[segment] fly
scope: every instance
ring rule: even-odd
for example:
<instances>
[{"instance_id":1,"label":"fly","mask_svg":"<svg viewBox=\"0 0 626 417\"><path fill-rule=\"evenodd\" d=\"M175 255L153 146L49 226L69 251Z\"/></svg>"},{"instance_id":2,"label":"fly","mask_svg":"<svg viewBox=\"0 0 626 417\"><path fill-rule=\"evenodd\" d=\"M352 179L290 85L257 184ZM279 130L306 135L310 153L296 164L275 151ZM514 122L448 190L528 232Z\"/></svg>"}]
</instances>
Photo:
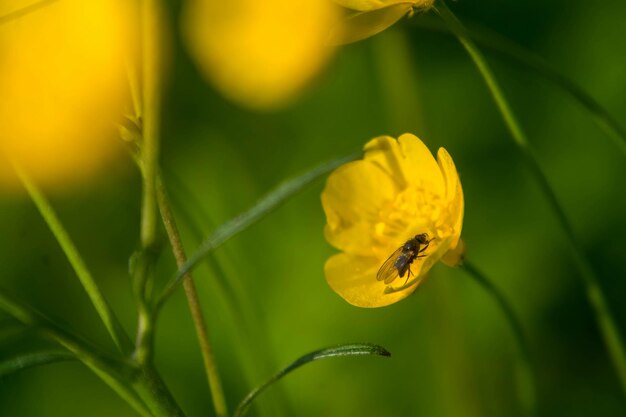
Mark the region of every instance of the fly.
<instances>
[{"instance_id":1,"label":"fly","mask_svg":"<svg viewBox=\"0 0 626 417\"><path fill-rule=\"evenodd\" d=\"M391 255L383 264L378 271L377 276L377 281L384 281L385 284L389 284L398 277L402 278L405 274L407 275L405 285L411 275L411 265L415 260L426 256L423 252L428 248L430 243L434 239L429 239L427 233L423 233L417 235L406 242Z\"/></svg>"}]
</instances>

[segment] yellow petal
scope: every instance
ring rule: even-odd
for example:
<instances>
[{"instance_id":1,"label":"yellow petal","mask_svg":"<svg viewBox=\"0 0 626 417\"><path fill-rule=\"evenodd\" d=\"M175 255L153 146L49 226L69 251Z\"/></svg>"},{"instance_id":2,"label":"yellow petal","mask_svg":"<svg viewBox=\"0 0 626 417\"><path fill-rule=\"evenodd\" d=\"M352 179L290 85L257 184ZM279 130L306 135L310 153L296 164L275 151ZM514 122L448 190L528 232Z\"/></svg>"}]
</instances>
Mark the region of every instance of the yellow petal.
<instances>
[{"instance_id":1,"label":"yellow petal","mask_svg":"<svg viewBox=\"0 0 626 417\"><path fill-rule=\"evenodd\" d=\"M364 159L380 166L397 182L400 189L415 185L427 187L431 192L442 196L445 189L441 171L429 149L416 136L409 134L400 135L399 141L387 136L376 138L367 143L364 148L365 154Z\"/></svg>"},{"instance_id":2,"label":"yellow petal","mask_svg":"<svg viewBox=\"0 0 626 417\"><path fill-rule=\"evenodd\" d=\"M412 3L406 3L401 3L379 9L354 14L345 19L332 33L330 38L332 43L339 45L355 42L375 35L391 26L412 10Z\"/></svg>"},{"instance_id":3,"label":"yellow petal","mask_svg":"<svg viewBox=\"0 0 626 417\"><path fill-rule=\"evenodd\" d=\"M336 6L329 1L311 0L231 0L227 1L213 0L190 0L183 15L184 34L193 57L207 79L228 98L246 106L258 109L269 109L286 105L316 75L330 57L332 50L328 40L331 28L336 25L338 14Z\"/></svg>"},{"instance_id":4,"label":"yellow petal","mask_svg":"<svg viewBox=\"0 0 626 417\"><path fill-rule=\"evenodd\" d=\"M431 152L421 140L414 135L410 134L403 134L398 138L398 142L402 151L404 158L403 169L408 182L414 184L418 184L428 188L433 194L443 195L444 191L445 183L438 165Z\"/></svg>"},{"instance_id":5,"label":"yellow petal","mask_svg":"<svg viewBox=\"0 0 626 417\"><path fill-rule=\"evenodd\" d=\"M332 289L349 303L356 306L369 308L380 307L392 304L405 298L416 290L418 283L408 288L392 293L385 293L386 285L376 279L376 274L381 265L380 261L373 257L361 257L342 253L330 257L325 265L325 273L327 281Z\"/></svg>"},{"instance_id":6,"label":"yellow petal","mask_svg":"<svg viewBox=\"0 0 626 417\"><path fill-rule=\"evenodd\" d=\"M459 241L462 230L463 219L464 215L464 198L461 183L454 163L450 155L444 148L440 148L437 155L438 163L446 185L446 191L445 195L451 206L450 221L450 225L454 231L454 238L450 245L454 249Z\"/></svg>"},{"instance_id":7,"label":"yellow petal","mask_svg":"<svg viewBox=\"0 0 626 417\"><path fill-rule=\"evenodd\" d=\"M372 236L379 209L385 202L394 198L398 190L395 184L386 173L373 163L361 160L348 163L335 170L329 177L321 197L327 220L325 234L328 241L334 246L339 249L363 255L371 254L373 247Z\"/></svg>"}]
</instances>

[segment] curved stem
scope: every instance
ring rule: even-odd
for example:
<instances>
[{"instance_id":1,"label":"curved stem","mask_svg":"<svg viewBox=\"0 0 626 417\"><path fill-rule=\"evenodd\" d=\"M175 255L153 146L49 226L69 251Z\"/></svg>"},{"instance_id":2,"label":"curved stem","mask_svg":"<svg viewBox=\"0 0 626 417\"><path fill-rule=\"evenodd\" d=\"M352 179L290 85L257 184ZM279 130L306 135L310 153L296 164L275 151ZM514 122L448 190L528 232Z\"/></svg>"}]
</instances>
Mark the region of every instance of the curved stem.
<instances>
[{"instance_id":1,"label":"curved stem","mask_svg":"<svg viewBox=\"0 0 626 417\"><path fill-rule=\"evenodd\" d=\"M521 127L515 117L496 79L481 52L471 40L462 24L447 7L444 2L440 0L438 13L454 33L475 64L488 87L491 94L514 141L520 150L524 161L540 187L566 236L585 285L587 297L591 305L615 369L620 379L623 391L626 395L626 353L622 339L593 269L582 248L567 217L540 166Z\"/></svg>"},{"instance_id":2,"label":"curved stem","mask_svg":"<svg viewBox=\"0 0 626 417\"><path fill-rule=\"evenodd\" d=\"M18 164L14 162L15 169L22 183L65 254L106 328L119 350L124 353L130 352L132 345L130 340L99 288L74 244L47 199L27 174Z\"/></svg>"},{"instance_id":3,"label":"curved stem","mask_svg":"<svg viewBox=\"0 0 626 417\"><path fill-rule=\"evenodd\" d=\"M537 404L536 395L537 391L536 384L536 372L531 357L529 345L520 321L514 311L512 307L503 294L493 283L470 262L466 260L462 263L462 268L485 290L490 294L501 310L509 324L513 333L519 349L520 357L520 375L521 379L519 383L520 387L520 398L524 404L525 408L530 415L535 415Z\"/></svg>"},{"instance_id":4,"label":"curved stem","mask_svg":"<svg viewBox=\"0 0 626 417\"><path fill-rule=\"evenodd\" d=\"M190 273L187 273L184 278L183 285L191 313L202 354L206 373L215 411L218 417L228 417L228 412L224 394L212 347L205 322L196 288ZM157 183L157 195L160 212L176 261L178 268L181 268L187 260L182 244L180 236L166 191L164 185L160 176Z\"/></svg>"}]
</instances>

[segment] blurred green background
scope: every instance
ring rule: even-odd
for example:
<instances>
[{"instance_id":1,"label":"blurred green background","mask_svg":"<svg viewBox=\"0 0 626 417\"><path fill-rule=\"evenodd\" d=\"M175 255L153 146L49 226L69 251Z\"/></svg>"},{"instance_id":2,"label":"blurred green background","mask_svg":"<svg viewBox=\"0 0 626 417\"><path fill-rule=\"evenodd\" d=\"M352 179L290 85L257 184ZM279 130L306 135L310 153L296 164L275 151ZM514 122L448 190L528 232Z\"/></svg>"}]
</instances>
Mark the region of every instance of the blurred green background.
<instances>
[{"instance_id":1,"label":"blurred green background","mask_svg":"<svg viewBox=\"0 0 626 417\"><path fill-rule=\"evenodd\" d=\"M434 16L416 16L375 37L341 49L327 68L292 107L273 113L252 113L227 102L203 81L178 39L179 0L168 2L173 51L163 115L162 160L188 253L218 224L245 210L279 182L317 164L360 148L367 140L382 134L416 133L432 150L444 145L456 161L466 197L464 235L469 257L505 294L522 320L537 367L539 413L548 416L626 416L626 403L589 306L568 244L538 187L526 169L478 73L458 43L448 35L423 28L423 21L436 22ZM195 274L231 410L252 387L305 352L337 343L360 341L378 343L392 352L392 358L342 358L309 364L272 387L249 412L253 416L522 416L514 377L518 355L510 327L492 299L463 271L436 265L429 280L411 297L390 307L369 310L352 307L331 291L324 280L323 263L335 251L323 239L324 218L319 198L324 181L318 181L257 224L218 249L214 260L199 267ZM598 275L621 332L626 336L626 170L625 157L595 124L589 114L560 89L522 67L486 53ZM542 56L597 99L625 127L626 101L626 2L615 0L596 5L585 1L487 1L450 3L461 20L489 27ZM98 182L50 197L55 208L129 333L134 334L136 321L127 268L129 255L138 247L140 179L130 160L117 160ZM24 194L0 199L0 284L32 305L111 349L110 341L66 259L32 203ZM26 370L0 379L0 416L135 416L134 412L82 364L67 362ZM157 333L157 366L189 417L213 414L196 338L183 294L180 289L163 311ZM0 314L0 358L41 346L40 338L22 331L7 317ZM164 282L176 268L166 247L158 268Z\"/></svg>"}]
</instances>

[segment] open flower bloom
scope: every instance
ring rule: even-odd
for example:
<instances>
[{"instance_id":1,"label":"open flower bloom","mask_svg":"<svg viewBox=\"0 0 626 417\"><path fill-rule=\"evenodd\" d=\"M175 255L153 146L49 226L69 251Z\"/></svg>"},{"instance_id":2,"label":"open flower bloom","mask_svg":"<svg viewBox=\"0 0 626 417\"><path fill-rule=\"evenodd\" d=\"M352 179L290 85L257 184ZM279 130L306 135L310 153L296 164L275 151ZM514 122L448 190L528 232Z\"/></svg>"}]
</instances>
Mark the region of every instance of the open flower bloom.
<instances>
[{"instance_id":1,"label":"open flower bloom","mask_svg":"<svg viewBox=\"0 0 626 417\"><path fill-rule=\"evenodd\" d=\"M358 41L372 36L386 29L391 26L406 15L410 15L416 11L429 10L432 6L435 0L333 0L338 4L354 12L349 15L338 29L333 34L332 39L335 44L345 44Z\"/></svg>"},{"instance_id":2,"label":"open flower bloom","mask_svg":"<svg viewBox=\"0 0 626 417\"><path fill-rule=\"evenodd\" d=\"M330 30L338 24L339 8L330 0L228 0L189 0L183 16L184 34L192 56L205 77L225 96L238 103L256 109L270 109L283 106L293 99L318 73L330 57L333 49L329 41Z\"/></svg>"},{"instance_id":3,"label":"open flower bloom","mask_svg":"<svg viewBox=\"0 0 626 417\"><path fill-rule=\"evenodd\" d=\"M101 168L116 149L116 124L121 117L126 96L127 80L124 63L129 57L133 41L132 18L129 9L122 0L64 0L48 4L0 24L0 187L14 187L16 179L11 166L5 158L16 161L39 182L49 185L64 186L71 182L84 180ZM0 15L6 15L34 2L15 1L0 7Z\"/></svg>"},{"instance_id":4,"label":"open flower bloom","mask_svg":"<svg viewBox=\"0 0 626 417\"><path fill-rule=\"evenodd\" d=\"M462 188L453 160L444 148L439 149L436 160L421 140L410 134L403 134L396 140L387 136L375 138L364 146L364 159L347 163L334 171L329 177L321 198L327 221L325 232L326 240L342 252L331 257L325 264L326 279L333 290L351 304L362 307L380 307L394 303L410 295L424 279L431 267L439 260L453 266L458 264L462 258L463 244L460 239L464 208ZM425 233L430 241L427 247L411 265L411 273L387 283L377 280L377 273L385 261L408 240Z\"/></svg>"}]
</instances>

